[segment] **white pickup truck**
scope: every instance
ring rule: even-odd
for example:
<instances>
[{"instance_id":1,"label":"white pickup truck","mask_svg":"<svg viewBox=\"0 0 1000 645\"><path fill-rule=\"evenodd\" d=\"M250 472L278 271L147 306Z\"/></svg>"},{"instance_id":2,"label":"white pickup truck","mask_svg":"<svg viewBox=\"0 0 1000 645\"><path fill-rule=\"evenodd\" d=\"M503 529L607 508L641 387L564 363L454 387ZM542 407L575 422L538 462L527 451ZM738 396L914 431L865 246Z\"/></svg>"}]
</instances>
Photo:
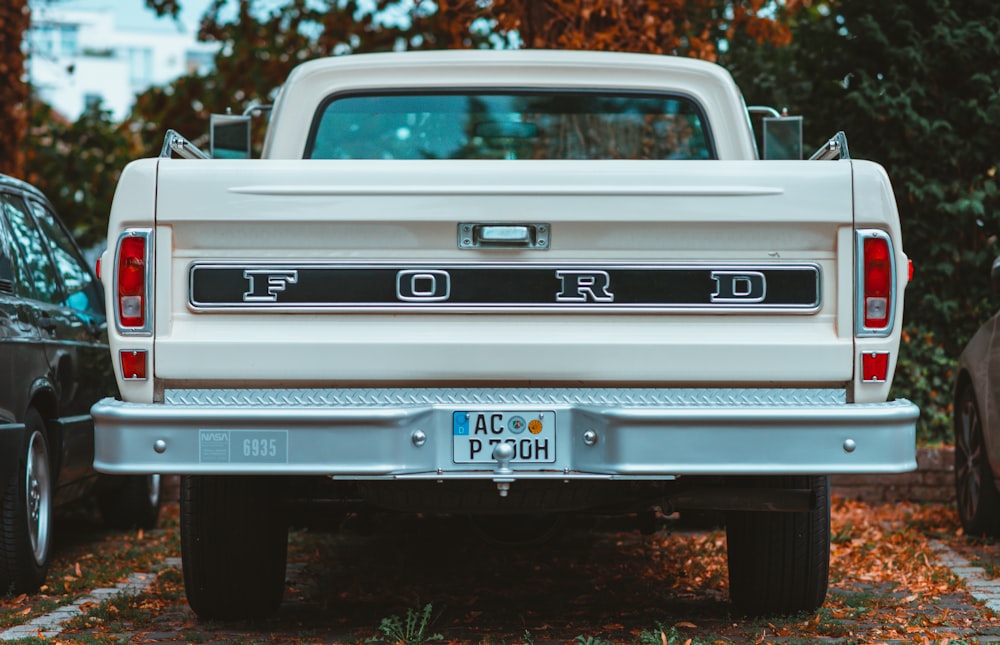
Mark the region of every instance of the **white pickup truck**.
<instances>
[{"instance_id":1,"label":"white pickup truck","mask_svg":"<svg viewBox=\"0 0 1000 645\"><path fill-rule=\"evenodd\" d=\"M845 139L833 139L811 160L759 160L748 110L729 74L715 64L673 57L572 51L452 51L354 55L304 63L290 75L274 104L261 159L244 159L248 131L237 117L216 124L212 158L173 135L160 158L134 161L125 168L114 199L103 268L120 398L95 405L97 469L113 474L180 474L183 566L189 604L203 618L237 618L275 611L283 595L289 509L310 502L354 503L397 511L497 517L527 530L561 514L597 509L648 517L692 508L726 512L730 598L747 615L815 610L828 590L830 473L893 473L915 469L915 405L886 400L897 356L907 267L890 180L878 164L847 159Z\"/></svg>"}]
</instances>

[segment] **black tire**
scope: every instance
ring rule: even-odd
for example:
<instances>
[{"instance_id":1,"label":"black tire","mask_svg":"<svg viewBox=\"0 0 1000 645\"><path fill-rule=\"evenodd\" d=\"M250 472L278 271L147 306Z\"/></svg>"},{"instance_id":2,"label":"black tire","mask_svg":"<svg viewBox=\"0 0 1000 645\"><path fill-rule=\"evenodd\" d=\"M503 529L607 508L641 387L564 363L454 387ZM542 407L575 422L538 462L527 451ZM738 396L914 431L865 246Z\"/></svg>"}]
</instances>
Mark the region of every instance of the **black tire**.
<instances>
[{"instance_id":1,"label":"black tire","mask_svg":"<svg viewBox=\"0 0 1000 645\"><path fill-rule=\"evenodd\" d=\"M154 529L157 525L161 508L161 477L157 475L114 476L114 486L98 494L98 503L104 523L111 528L120 530L137 529Z\"/></svg>"},{"instance_id":2,"label":"black tire","mask_svg":"<svg viewBox=\"0 0 1000 645\"><path fill-rule=\"evenodd\" d=\"M961 523L966 534L1000 536L1000 499L992 473L984 440L982 419L974 392L967 386L962 389L956 400L954 410L955 456L955 483L957 504Z\"/></svg>"},{"instance_id":3,"label":"black tire","mask_svg":"<svg viewBox=\"0 0 1000 645\"><path fill-rule=\"evenodd\" d=\"M200 618L224 620L263 618L277 610L283 598L287 554L288 520L280 504L280 478L240 476L183 476L181 480L180 511L180 531L185 588L189 605Z\"/></svg>"},{"instance_id":4,"label":"black tire","mask_svg":"<svg viewBox=\"0 0 1000 645\"><path fill-rule=\"evenodd\" d=\"M741 480L741 485L775 488L808 488L814 492L816 505L813 510L802 512L736 511L726 513L730 596L735 611L741 615L754 616L786 615L802 612L813 612L824 603L828 586L830 547L830 510L829 481L827 476L783 476L779 477L754 477Z\"/></svg>"},{"instance_id":5,"label":"black tire","mask_svg":"<svg viewBox=\"0 0 1000 645\"><path fill-rule=\"evenodd\" d=\"M7 593L30 593L38 590L46 579L52 542L53 508L52 499L54 484L44 422L37 410L29 409L25 417L26 434L17 468L4 489L2 504L2 524L0 538L0 590Z\"/></svg>"}]
</instances>

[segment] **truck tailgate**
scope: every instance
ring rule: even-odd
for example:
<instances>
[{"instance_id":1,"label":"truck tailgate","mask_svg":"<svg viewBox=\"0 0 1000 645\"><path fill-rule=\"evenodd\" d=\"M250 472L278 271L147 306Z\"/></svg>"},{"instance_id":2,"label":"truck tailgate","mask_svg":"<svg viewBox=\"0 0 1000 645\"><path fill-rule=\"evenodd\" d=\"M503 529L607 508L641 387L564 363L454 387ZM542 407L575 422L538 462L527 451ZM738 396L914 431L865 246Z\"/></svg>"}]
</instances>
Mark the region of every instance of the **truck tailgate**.
<instances>
[{"instance_id":1,"label":"truck tailgate","mask_svg":"<svg viewBox=\"0 0 1000 645\"><path fill-rule=\"evenodd\" d=\"M405 382L700 384L845 384L853 377L853 216L851 163L788 162L470 161L202 161L162 159L157 167L154 377L167 382L326 384ZM466 244L468 232L482 233L482 225L496 225L500 243ZM528 230L528 241L502 241Z\"/></svg>"}]
</instances>

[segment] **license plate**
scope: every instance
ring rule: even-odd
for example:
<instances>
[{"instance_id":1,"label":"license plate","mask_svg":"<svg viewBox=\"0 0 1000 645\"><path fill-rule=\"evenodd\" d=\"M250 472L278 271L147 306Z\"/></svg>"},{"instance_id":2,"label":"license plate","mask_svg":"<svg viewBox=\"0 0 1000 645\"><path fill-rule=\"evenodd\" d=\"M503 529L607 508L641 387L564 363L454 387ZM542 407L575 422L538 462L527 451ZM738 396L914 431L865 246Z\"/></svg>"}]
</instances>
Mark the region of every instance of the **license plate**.
<instances>
[{"instance_id":1,"label":"license plate","mask_svg":"<svg viewBox=\"0 0 1000 645\"><path fill-rule=\"evenodd\" d=\"M514 448L511 463L550 463L555 461L555 413L551 411L460 411L453 414L454 463L496 463L492 452L500 442L509 443Z\"/></svg>"}]
</instances>

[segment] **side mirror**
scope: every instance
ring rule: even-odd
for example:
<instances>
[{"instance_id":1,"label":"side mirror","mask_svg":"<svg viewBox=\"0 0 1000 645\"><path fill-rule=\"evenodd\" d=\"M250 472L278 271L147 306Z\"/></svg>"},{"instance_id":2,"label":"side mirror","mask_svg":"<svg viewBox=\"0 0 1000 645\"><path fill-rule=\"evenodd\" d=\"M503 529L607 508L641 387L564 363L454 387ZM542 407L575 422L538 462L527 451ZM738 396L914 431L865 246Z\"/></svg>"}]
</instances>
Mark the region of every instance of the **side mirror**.
<instances>
[{"instance_id":1,"label":"side mirror","mask_svg":"<svg viewBox=\"0 0 1000 645\"><path fill-rule=\"evenodd\" d=\"M1000 294L1000 255L994 259L991 270L991 285L994 294Z\"/></svg>"},{"instance_id":2,"label":"side mirror","mask_svg":"<svg viewBox=\"0 0 1000 645\"><path fill-rule=\"evenodd\" d=\"M251 116L212 114L210 118L210 153L212 158L237 159L249 159L251 155L250 134Z\"/></svg>"},{"instance_id":3,"label":"side mirror","mask_svg":"<svg viewBox=\"0 0 1000 645\"><path fill-rule=\"evenodd\" d=\"M803 156L803 141L802 126L803 118L798 116L763 117L763 158L767 160L801 160Z\"/></svg>"}]
</instances>

